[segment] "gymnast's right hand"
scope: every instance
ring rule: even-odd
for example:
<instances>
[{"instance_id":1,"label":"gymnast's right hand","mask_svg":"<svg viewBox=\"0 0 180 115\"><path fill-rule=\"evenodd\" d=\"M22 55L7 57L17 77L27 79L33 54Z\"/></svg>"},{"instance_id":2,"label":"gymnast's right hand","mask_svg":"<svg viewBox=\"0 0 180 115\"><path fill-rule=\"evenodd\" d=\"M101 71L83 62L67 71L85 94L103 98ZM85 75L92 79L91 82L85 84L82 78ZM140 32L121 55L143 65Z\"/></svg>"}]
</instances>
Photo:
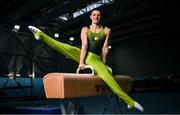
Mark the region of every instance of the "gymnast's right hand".
<instances>
[{"instance_id":1,"label":"gymnast's right hand","mask_svg":"<svg viewBox=\"0 0 180 115\"><path fill-rule=\"evenodd\" d=\"M79 69L81 70L85 69L85 64L83 63L81 64L79 64Z\"/></svg>"}]
</instances>

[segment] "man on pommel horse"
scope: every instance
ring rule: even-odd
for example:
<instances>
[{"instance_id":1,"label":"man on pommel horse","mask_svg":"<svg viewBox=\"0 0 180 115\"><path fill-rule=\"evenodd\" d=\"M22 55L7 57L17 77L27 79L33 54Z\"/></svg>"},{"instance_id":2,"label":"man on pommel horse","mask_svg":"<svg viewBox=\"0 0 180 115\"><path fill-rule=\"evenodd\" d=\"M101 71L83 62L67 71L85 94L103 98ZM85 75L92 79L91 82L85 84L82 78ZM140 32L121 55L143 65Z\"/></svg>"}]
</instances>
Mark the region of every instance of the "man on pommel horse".
<instances>
[{"instance_id":1,"label":"man on pommel horse","mask_svg":"<svg viewBox=\"0 0 180 115\"><path fill-rule=\"evenodd\" d=\"M55 40L44 33L39 29L33 26L28 26L29 30L32 31L32 32L37 40L41 39L42 40L50 47L60 53L66 56L79 63L79 67L82 71L84 69L86 64L90 65L94 68L95 72L110 88L114 94L115 94L124 101L129 109L134 108L141 111L144 111L144 109L139 103L134 100L127 94L126 94L116 81L106 65L106 59L108 52L108 48L109 38L111 33L111 29L105 26L101 25L101 11L96 9L95 9L90 13L91 25L89 26L83 27L81 31L81 40L82 42L81 49L78 48ZM102 56L102 60L101 62L101 58Z\"/></svg>"}]
</instances>

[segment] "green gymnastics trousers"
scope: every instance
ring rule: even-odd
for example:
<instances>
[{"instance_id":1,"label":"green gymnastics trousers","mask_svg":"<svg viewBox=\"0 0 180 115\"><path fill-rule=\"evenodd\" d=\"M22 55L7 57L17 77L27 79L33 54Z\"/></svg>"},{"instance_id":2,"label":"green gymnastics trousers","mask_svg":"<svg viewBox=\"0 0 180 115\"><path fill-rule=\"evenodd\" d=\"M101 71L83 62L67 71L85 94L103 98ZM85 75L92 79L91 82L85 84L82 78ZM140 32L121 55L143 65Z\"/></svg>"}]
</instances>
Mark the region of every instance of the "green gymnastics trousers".
<instances>
[{"instance_id":1,"label":"green gymnastics trousers","mask_svg":"<svg viewBox=\"0 0 180 115\"><path fill-rule=\"evenodd\" d=\"M115 80L111 73L110 72L107 67L101 60L100 56L97 55L93 53L90 52L89 51L85 60L85 64L91 65L94 69L96 73L111 89L115 94L131 107L135 107L134 106L135 101L129 96L125 93ZM79 63L80 57L80 49L76 47L63 43L60 42L55 40L44 33L42 32L37 32L36 35L38 35L48 46L57 51L57 52L69 57L71 59Z\"/></svg>"}]
</instances>

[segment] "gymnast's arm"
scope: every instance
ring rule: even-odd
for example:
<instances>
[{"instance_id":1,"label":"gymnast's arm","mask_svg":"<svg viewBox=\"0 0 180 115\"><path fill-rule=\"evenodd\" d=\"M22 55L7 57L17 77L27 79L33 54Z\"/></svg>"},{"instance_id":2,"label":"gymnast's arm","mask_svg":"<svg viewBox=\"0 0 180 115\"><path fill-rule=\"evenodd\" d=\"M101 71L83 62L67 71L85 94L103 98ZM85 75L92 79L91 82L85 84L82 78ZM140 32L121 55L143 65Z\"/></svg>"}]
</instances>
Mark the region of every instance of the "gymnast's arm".
<instances>
[{"instance_id":1,"label":"gymnast's arm","mask_svg":"<svg viewBox=\"0 0 180 115\"><path fill-rule=\"evenodd\" d=\"M84 64L86 56L87 50L87 46L88 48L87 43L87 30L88 28L87 27L83 27L81 31L81 43L82 41L81 48L80 58L79 67L80 69L84 69L85 68L85 64Z\"/></svg>"},{"instance_id":2,"label":"gymnast's arm","mask_svg":"<svg viewBox=\"0 0 180 115\"><path fill-rule=\"evenodd\" d=\"M102 50L102 59L104 63L105 65L107 61L108 50L109 40L109 38L111 33L111 29L106 27L105 28L105 34L106 36L104 44Z\"/></svg>"}]
</instances>

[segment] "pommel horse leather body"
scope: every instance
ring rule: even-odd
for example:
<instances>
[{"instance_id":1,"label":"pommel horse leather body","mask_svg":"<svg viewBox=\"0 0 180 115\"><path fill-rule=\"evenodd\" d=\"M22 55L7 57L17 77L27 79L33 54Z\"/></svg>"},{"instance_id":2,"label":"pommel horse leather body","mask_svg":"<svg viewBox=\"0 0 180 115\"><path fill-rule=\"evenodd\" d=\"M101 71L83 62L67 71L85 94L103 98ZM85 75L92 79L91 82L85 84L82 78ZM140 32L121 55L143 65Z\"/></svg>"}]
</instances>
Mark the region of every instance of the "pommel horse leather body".
<instances>
[{"instance_id":1,"label":"pommel horse leather body","mask_svg":"<svg viewBox=\"0 0 180 115\"><path fill-rule=\"evenodd\" d=\"M66 73L49 73L44 76L43 81L45 92L47 98L72 98L88 96L94 96L111 93L111 91L101 78L95 75L88 74L84 74ZM129 92L131 91L132 83L132 79L130 76L124 75L116 75L115 78L119 84L125 92Z\"/></svg>"}]
</instances>

